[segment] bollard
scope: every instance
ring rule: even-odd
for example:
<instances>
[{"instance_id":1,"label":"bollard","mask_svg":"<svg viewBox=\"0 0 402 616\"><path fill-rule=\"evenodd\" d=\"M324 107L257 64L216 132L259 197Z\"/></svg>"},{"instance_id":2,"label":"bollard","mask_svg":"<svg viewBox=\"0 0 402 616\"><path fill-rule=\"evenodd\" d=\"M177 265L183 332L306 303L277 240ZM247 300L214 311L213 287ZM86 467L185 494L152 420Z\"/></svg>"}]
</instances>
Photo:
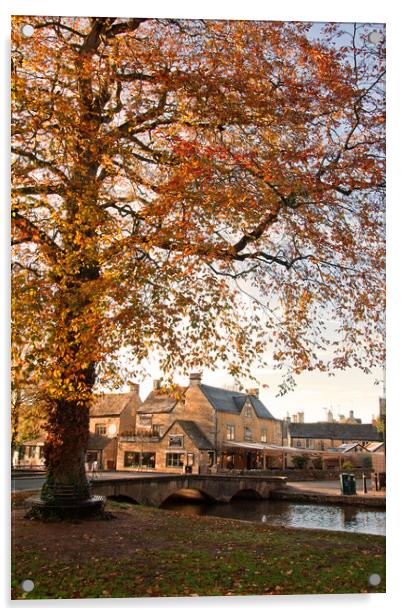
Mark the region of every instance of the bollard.
<instances>
[{"instance_id":1,"label":"bollard","mask_svg":"<svg viewBox=\"0 0 402 616\"><path fill-rule=\"evenodd\" d=\"M363 491L366 495L367 491L367 479L364 473L363 476Z\"/></svg>"},{"instance_id":2,"label":"bollard","mask_svg":"<svg viewBox=\"0 0 402 616\"><path fill-rule=\"evenodd\" d=\"M375 490L378 491L378 477L376 472L375 475Z\"/></svg>"}]
</instances>

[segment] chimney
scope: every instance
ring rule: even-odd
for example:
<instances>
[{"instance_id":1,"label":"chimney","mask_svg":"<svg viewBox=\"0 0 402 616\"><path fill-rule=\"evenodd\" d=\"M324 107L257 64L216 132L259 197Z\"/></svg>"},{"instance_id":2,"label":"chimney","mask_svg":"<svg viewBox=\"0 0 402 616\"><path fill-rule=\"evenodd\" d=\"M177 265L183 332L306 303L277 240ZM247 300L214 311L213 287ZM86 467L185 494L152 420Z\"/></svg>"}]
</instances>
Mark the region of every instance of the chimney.
<instances>
[{"instance_id":1,"label":"chimney","mask_svg":"<svg viewBox=\"0 0 402 616\"><path fill-rule=\"evenodd\" d=\"M190 373L189 378L189 386L191 387L196 386L201 384L202 380L202 372L193 372L195 373Z\"/></svg>"},{"instance_id":2,"label":"chimney","mask_svg":"<svg viewBox=\"0 0 402 616\"><path fill-rule=\"evenodd\" d=\"M161 387L161 379L155 379L153 382L153 390L155 391L160 389Z\"/></svg>"},{"instance_id":3,"label":"chimney","mask_svg":"<svg viewBox=\"0 0 402 616\"><path fill-rule=\"evenodd\" d=\"M339 414L339 420L341 421L345 419L345 416L343 414Z\"/></svg>"},{"instance_id":4,"label":"chimney","mask_svg":"<svg viewBox=\"0 0 402 616\"><path fill-rule=\"evenodd\" d=\"M327 413L327 422L329 423L333 423L334 421L333 414L331 410L330 409Z\"/></svg>"},{"instance_id":5,"label":"chimney","mask_svg":"<svg viewBox=\"0 0 402 616\"><path fill-rule=\"evenodd\" d=\"M259 398L259 388L251 388L246 390L247 394L248 394L257 398Z\"/></svg>"},{"instance_id":6,"label":"chimney","mask_svg":"<svg viewBox=\"0 0 402 616\"><path fill-rule=\"evenodd\" d=\"M288 411L284 420L286 424L288 424L292 421L291 420L289 413Z\"/></svg>"},{"instance_id":7,"label":"chimney","mask_svg":"<svg viewBox=\"0 0 402 616\"><path fill-rule=\"evenodd\" d=\"M129 389L130 393L135 393L139 394L139 390L140 386L138 383L135 383L130 381L128 384L129 385Z\"/></svg>"},{"instance_id":8,"label":"chimney","mask_svg":"<svg viewBox=\"0 0 402 616\"><path fill-rule=\"evenodd\" d=\"M292 423L297 423L297 415L295 414L293 415L292 416Z\"/></svg>"},{"instance_id":9,"label":"chimney","mask_svg":"<svg viewBox=\"0 0 402 616\"><path fill-rule=\"evenodd\" d=\"M352 419L354 418L354 412L355 411L351 410L349 412L349 418Z\"/></svg>"},{"instance_id":10,"label":"chimney","mask_svg":"<svg viewBox=\"0 0 402 616\"><path fill-rule=\"evenodd\" d=\"M304 423L304 412L298 412L298 423Z\"/></svg>"}]
</instances>

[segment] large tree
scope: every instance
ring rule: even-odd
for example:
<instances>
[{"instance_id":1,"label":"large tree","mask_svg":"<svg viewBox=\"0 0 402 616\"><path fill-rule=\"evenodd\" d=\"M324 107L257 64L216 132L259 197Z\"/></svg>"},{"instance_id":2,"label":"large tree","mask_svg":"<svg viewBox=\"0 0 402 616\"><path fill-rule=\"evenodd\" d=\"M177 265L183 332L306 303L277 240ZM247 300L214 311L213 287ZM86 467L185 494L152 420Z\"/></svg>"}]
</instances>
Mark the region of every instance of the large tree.
<instances>
[{"instance_id":1,"label":"large tree","mask_svg":"<svg viewBox=\"0 0 402 616\"><path fill-rule=\"evenodd\" d=\"M45 454L50 486L55 482L72 483L85 496L84 454L88 435L88 407L96 380L118 374L117 364L138 365L157 351L163 371L224 363L234 376L246 373L255 358L268 348L278 366L289 364L293 370L345 368L356 364L366 370L383 361L384 215L384 46L382 29L372 44L367 26L350 26L346 32L331 23L321 29L298 23L96 18L20 17L14 18L12 59L13 107L12 117L14 342L16 372L22 379L43 384L49 408ZM35 28L29 39L20 29L27 22Z\"/></svg>"}]
</instances>

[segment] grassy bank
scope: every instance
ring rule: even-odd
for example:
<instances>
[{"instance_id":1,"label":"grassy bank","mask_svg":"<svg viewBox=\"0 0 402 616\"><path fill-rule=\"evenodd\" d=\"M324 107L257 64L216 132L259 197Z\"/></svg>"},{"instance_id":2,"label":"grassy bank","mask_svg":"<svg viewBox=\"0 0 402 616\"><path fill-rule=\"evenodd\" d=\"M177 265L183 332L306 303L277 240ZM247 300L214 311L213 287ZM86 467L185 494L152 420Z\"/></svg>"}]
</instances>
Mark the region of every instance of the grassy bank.
<instances>
[{"instance_id":1,"label":"grassy bank","mask_svg":"<svg viewBox=\"0 0 402 616\"><path fill-rule=\"evenodd\" d=\"M188 596L385 592L385 541L383 537L345 533L292 529L214 518L207 518L119 503L107 505L116 517L111 521L61 522L47 523L25 520L22 511L14 511L12 595L14 599ZM31 593L23 593L21 582L26 579L34 580L35 588ZM368 579L372 573L380 574L382 582L377 587L370 586Z\"/></svg>"}]
</instances>

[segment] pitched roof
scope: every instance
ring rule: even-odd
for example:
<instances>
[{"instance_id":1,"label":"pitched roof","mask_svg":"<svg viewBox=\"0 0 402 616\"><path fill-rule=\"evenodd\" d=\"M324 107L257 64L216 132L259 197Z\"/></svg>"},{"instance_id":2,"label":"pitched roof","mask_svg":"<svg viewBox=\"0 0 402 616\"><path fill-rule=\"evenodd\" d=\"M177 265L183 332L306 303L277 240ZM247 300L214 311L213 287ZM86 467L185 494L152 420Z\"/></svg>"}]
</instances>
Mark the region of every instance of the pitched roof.
<instances>
[{"instance_id":1,"label":"pitched roof","mask_svg":"<svg viewBox=\"0 0 402 616\"><path fill-rule=\"evenodd\" d=\"M289 423L289 435L294 438L312 438L333 439L345 441L349 440L358 441L381 441L380 435L372 424L345 424L325 422L318 422L314 423Z\"/></svg>"},{"instance_id":2,"label":"pitched roof","mask_svg":"<svg viewBox=\"0 0 402 616\"><path fill-rule=\"evenodd\" d=\"M152 390L148 396L138 409L138 413L150 414L155 413L170 413L179 401L174 395L162 391L156 390ZM184 388L179 388L183 391L184 391Z\"/></svg>"},{"instance_id":3,"label":"pitched roof","mask_svg":"<svg viewBox=\"0 0 402 616\"><path fill-rule=\"evenodd\" d=\"M137 392L129 392L127 393L111 393L98 396L90 408L90 417L113 416L119 416L122 412L130 407L132 411L136 411L141 404L141 400L139 397Z\"/></svg>"},{"instance_id":4,"label":"pitched roof","mask_svg":"<svg viewBox=\"0 0 402 616\"><path fill-rule=\"evenodd\" d=\"M368 451L371 453L373 453L384 447L384 443L382 442L376 442L372 443L368 443L366 446L367 451Z\"/></svg>"},{"instance_id":5,"label":"pitched roof","mask_svg":"<svg viewBox=\"0 0 402 616\"><path fill-rule=\"evenodd\" d=\"M245 393L227 390L203 384L200 384L200 388L215 410L223 412L233 413L239 415L248 397L256 413L257 417L268 419L275 419L265 406L259 399L252 395Z\"/></svg>"},{"instance_id":6,"label":"pitched roof","mask_svg":"<svg viewBox=\"0 0 402 616\"><path fill-rule=\"evenodd\" d=\"M205 435L197 423L193 421L187 420L177 420L176 424L177 423L183 428L192 441L196 446L200 450L205 450L214 449L213 445L210 441Z\"/></svg>"}]
</instances>

